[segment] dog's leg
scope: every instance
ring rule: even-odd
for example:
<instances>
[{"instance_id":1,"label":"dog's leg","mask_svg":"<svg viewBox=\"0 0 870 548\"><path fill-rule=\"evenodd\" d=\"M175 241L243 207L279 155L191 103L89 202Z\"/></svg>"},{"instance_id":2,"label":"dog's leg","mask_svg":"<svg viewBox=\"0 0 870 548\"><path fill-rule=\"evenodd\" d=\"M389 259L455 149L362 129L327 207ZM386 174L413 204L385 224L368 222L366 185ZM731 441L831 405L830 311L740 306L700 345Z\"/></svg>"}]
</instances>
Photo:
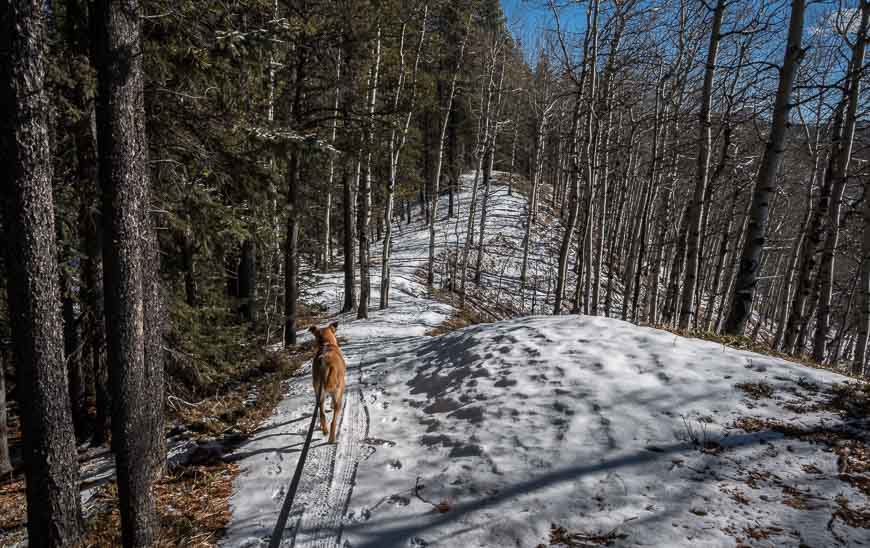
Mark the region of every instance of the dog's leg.
<instances>
[{"instance_id":1,"label":"dog's leg","mask_svg":"<svg viewBox=\"0 0 870 548\"><path fill-rule=\"evenodd\" d=\"M319 414L321 430L323 435L327 435L328 431L326 423L326 415L324 407L325 406L326 396L325 392L321 387L319 410Z\"/></svg>"},{"instance_id":2,"label":"dog's leg","mask_svg":"<svg viewBox=\"0 0 870 548\"><path fill-rule=\"evenodd\" d=\"M335 443L337 438L338 419L341 412L343 395L341 392L337 394L333 394L332 398L333 406L333 413L329 438L329 443Z\"/></svg>"}]
</instances>

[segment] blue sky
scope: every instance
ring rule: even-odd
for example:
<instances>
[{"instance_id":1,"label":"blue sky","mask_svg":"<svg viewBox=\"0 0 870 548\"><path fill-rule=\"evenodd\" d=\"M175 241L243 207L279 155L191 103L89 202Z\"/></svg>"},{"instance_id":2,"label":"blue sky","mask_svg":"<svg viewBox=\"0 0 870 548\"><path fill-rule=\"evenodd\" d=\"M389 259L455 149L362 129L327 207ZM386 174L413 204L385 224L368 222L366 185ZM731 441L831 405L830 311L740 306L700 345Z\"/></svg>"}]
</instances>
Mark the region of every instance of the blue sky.
<instances>
[{"instance_id":1,"label":"blue sky","mask_svg":"<svg viewBox=\"0 0 870 548\"><path fill-rule=\"evenodd\" d=\"M552 12L547 7L547 0L499 0L507 19L508 25L516 39L521 40L526 52L533 50L540 34L545 30L555 28ZM566 4L571 3L575 6L560 10L560 19L563 29L573 32L581 32L585 24L585 14L581 8L569 0L555 0L559 4Z\"/></svg>"}]
</instances>

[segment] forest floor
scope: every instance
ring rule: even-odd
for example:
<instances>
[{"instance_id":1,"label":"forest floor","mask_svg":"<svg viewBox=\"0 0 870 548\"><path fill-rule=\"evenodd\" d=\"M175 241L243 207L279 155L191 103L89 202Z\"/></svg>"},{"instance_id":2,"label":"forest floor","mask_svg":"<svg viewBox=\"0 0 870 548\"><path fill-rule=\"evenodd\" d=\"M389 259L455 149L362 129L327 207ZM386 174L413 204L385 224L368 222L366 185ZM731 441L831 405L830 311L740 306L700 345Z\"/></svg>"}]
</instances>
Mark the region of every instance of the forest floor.
<instances>
[{"instance_id":1,"label":"forest floor","mask_svg":"<svg viewBox=\"0 0 870 548\"><path fill-rule=\"evenodd\" d=\"M372 274L372 310L368 321L337 313L343 296L341 272L321 273L307 299L322 304L340 324L338 332L348 363L348 383L338 444L330 446L317 431L284 536L284 546L420 547L425 546L870 546L870 462L867 431L870 390L836 373L612 319L582 316L533 316L447 330L444 325L460 326L462 313L432 295L418 275L425 264L429 234L420 218L396 228L391 307L376 311L379 276ZM314 400L308 363L284 385L284 398L273 413L233 455L239 469L229 501L232 515L222 545L243 547L267 545L301 449ZM524 197L508 195L496 184L488 234L515 251L522 236ZM481 285L493 296L524 299L509 283L516 255ZM464 230L459 221L439 223L439 248L462 241ZM459 195L460 220L469 195ZM445 199L438 217L447 216Z\"/></svg>"}]
</instances>

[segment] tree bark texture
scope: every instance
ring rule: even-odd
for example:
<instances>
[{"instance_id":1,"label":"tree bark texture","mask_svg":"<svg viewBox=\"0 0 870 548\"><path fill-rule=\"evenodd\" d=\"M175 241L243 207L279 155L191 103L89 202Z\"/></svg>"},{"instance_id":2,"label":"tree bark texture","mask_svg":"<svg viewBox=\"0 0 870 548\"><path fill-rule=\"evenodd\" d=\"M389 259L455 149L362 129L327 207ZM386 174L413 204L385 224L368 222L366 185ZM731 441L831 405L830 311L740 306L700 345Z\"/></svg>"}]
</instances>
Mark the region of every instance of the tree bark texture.
<instances>
[{"instance_id":1,"label":"tree bark texture","mask_svg":"<svg viewBox=\"0 0 870 548\"><path fill-rule=\"evenodd\" d=\"M28 539L31 548L74 546L80 534L80 510L77 459L64 355L52 190L52 161L49 143L49 105L45 86L46 38L43 2L16 0L0 2L0 162L8 178L1 186L9 311L18 384L17 390L23 435L23 457L26 486Z\"/></svg>"},{"instance_id":2,"label":"tree bark texture","mask_svg":"<svg viewBox=\"0 0 870 548\"><path fill-rule=\"evenodd\" d=\"M162 428L163 385L160 333L158 258L155 237L149 211L148 152L145 123L140 6L135 0L97 0L95 13L99 47L97 58L98 82L97 121L99 157L99 176L102 188L104 232L104 282L106 329L110 384L112 392L112 432L116 463L123 543L127 547L151 546L154 542L157 530L155 503L152 488L165 463L165 443Z\"/></svg>"},{"instance_id":3,"label":"tree bark texture","mask_svg":"<svg viewBox=\"0 0 870 548\"><path fill-rule=\"evenodd\" d=\"M741 254L733 302L723 330L730 335L742 335L750 314L760 268L760 257L766 241L769 216L770 200L773 194L776 175L782 157L791 104L792 87L799 64L804 54L801 43L804 24L805 0L792 0L788 37L784 60L780 73L770 132L765 148L752 199L746 241Z\"/></svg>"}]
</instances>

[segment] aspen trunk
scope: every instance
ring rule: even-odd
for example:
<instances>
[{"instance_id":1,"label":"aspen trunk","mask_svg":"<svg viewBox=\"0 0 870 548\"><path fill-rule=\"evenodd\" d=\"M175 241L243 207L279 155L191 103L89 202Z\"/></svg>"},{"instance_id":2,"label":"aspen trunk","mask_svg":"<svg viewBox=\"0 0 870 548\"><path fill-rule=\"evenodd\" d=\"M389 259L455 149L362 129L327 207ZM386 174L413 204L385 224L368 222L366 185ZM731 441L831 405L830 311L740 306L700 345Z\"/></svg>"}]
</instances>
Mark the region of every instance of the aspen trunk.
<instances>
[{"instance_id":1,"label":"aspen trunk","mask_svg":"<svg viewBox=\"0 0 870 548\"><path fill-rule=\"evenodd\" d=\"M464 35L455 67L453 73L443 121L440 128L437 159L431 199L431 213L429 217L429 243L427 277L427 286L431 289L434 284L435 250L435 224L437 220L437 209L439 197L439 186L442 169L445 137L454 99L457 81L462 64L466 45L470 32L471 17L467 21Z\"/></svg>"},{"instance_id":2,"label":"aspen trunk","mask_svg":"<svg viewBox=\"0 0 870 548\"><path fill-rule=\"evenodd\" d=\"M580 196L579 183L579 169L577 155L577 133L579 122L579 113L582 97L582 89L577 91L577 96L574 107L572 127L568 138L572 141L569 154L571 166L569 171L567 183L568 188L568 218L565 224L565 231L560 246L559 263L554 298L553 315L561 315L562 301L565 288L572 236L574 231L579 211Z\"/></svg>"},{"instance_id":3,"label":"aspen trunk","mask_svg":"<svg viewBox=\"0 0 870 548\"><path fill-rule=\"evenodd\" d=\"M726 6L726 0L717 0L712 21L699 115L699 148L696 169L696 183L687 214L686 257L685 279L683 284L678 327L683 330L688 329L693 316L696 312L694 308L694 300L700 261L701 220L703 216L704 198L707 191L712 137L711 108L713 88L716 72L716 66L722 22Z\"/></svg>"},{"instance_id":4,"label":"aspen trunk","mask_svg":"<svg viewBox=\"0 0 870 548\"><path fill-rule=\"evenodd\" d=\"M382 266L379 308L383 310L389 306L391 278L392 220L393 215L394 199L398 176L398 167L401 152L404 146L414 112L417 77L420 57L425 39L428 11L428 5L424 5L419 40L412 72L410 105L405 116L404 126L398 131L395 127L391 133L389 144L390 169L384 213L384 224L385 228L382 252ZM400 54L400 79L394 99L394 110L398 110L399 104L405 81L404 58L404 25L403 27Z\"/></svg>"},{"instance_id":5,"label":"aspen trunk","mask_svg":"<svg viewBox=\"0 0 870 548\"><path fill-rule=\"evenodd\" d=\"M326 187L325 210L323 215L321 268L325 271L330 270L332 259L331 221L333 201L333 187L335 179L335 153L330 151L328 174L328 178ZM334 92L333 114L334 118L331 131L330 140L330 145L334 145L336 139L339 113L340 95L341 67L342 61L340 49L336 65L336 82Z\"/></svg>"},{"instance_id":6,"label":"aspen trunk","mask_svg":"<svg viewBox=\"0 0 870 548\"><path fill-rule=\"evenodd\" d=\"M832 202L829 214L828 229L819 272L820 293L817 314L813 348L813 359L820 363L825 359L828 333L830 326L831 305L835 263L835 256L840 230L840 217L843 195L846 185L849 166L852 154L860 95L861 81L864 74L864 61L865 47L868 37L868 23L870 23L870 2L862 0L861 17L858 30L853 48L846 96L844 100L847 104L844 122L841 135L836 135L829 168L833 173L834 181L832 193Z\"/></svg>"},{"instance_id":7,"label":"aspen trunk","mask_svg":"<svg viewBox=\"0 0 870 548\"><path fill-rule=\"evenodd\" d=\"M769 218L769 202L773 194L775 178L782 156L791 105L792 88L797 70L804 53L801 43L804 24L805 0L792 0L788 37L783 65L780 70L779 83L775 101L770 132L763 156L761 166L753 193L753 198L749 219L747 239L742 251L739 270L735 285L735 294L724 328L725 332L732 335L742 335L749 316L758 278L761 254L766 241Z\"/></svg>"},{"instance_id":8,"label":"aspen trunk","mask_svg":"<svg viewBox=\"0 0 870 548\"><path fill-rule=\"evenodd\" d=\"M865 198L870 195L870 180L865 179L864 190L865 197L863 211L863 233L861 253L861 278L858 293L858 334L855 344L855 354L852 369L853 374L869 374L866 357L868 341L868 335L870 335L870 199Z\"/></svg>"},{"instance_id":9,"label":"aspen trunk","mask_svg":"<svg viewBox=\"0 0 870 548\"><path fill-rule=\"evenodd\" d=\"M505 64L503 60L501 73L496 93L496 103L494 116L488 116L486 122L492 124L492 129L486 132L488 139L485 144L483 183L484 188L481 209L481 216L478 241L478 251L475 264L475 275L474 280L476 285L480 286L482 261L484 252L484 241L491 183L494 160L500 110L505 69Z\"/></svg>"},{"instance_id":10,"label":"aspen trunk","mask_svg":"<svg viewBox=\"0 0 870 548\"><path fill-rule=\"evenodd\" d=\"M357 319L367 319L371 291L370 274L370 236L369 232L372 198L372 148L374 144L374 112L377 100L379 73L381 58L381 27L378 23L375 51L375 63L369 81L368 126L366 159L364 176L360 177L360 185L358 193L358 212L357 225L359 252L360 290L360 298L357 313Z\"/></svg>"}]
</instances>

